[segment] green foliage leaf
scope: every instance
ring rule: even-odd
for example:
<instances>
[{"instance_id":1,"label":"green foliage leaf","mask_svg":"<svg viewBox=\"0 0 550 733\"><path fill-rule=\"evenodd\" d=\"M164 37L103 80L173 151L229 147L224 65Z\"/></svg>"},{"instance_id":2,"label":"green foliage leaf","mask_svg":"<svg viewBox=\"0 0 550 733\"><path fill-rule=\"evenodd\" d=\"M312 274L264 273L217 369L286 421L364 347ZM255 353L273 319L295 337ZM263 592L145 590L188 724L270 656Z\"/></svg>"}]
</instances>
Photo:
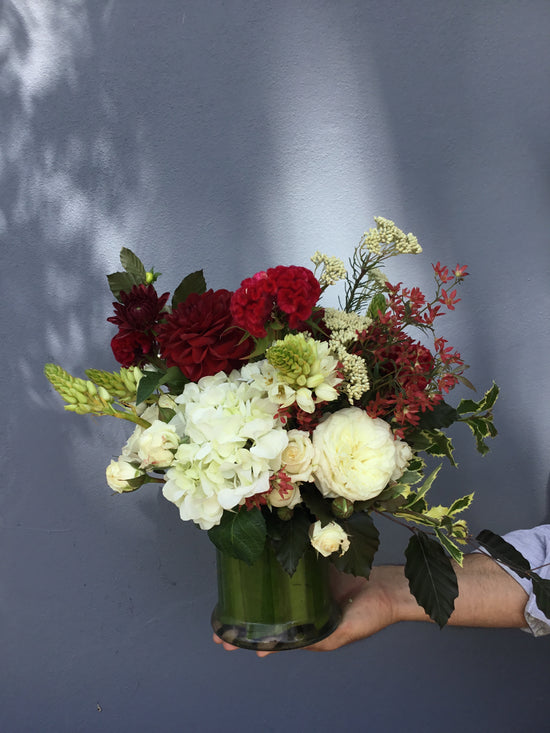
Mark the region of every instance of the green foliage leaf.
<instances>
[{"instance_id":1,"label":"green foliage leaf","mask_svg":"<svg viewBox=\"0 0 550 733\"><path fill-rule=\"evenodd\" d=\"M483 548L496 560L507 566L513 570L521 577L527 577L530 570L530 564L516 548L501 537L490 530L485 529L477 535L476 539Z\"/></svg>"},{"instance_id":2,"label":"green foliage leaf","mask_svg":"<svg viewBox=\"0 0 550 733\"><path fill-rule=\"evenodd\" d=\"M350 546L346 553L341 556L332 555L330 558L334 565L342 571L356 576L369 577L375 555L379 546L379 533L374 523L368 514L360 512L346 520L338 522L349 536Z\"/></svg>"},{"instance_id":3,"label":"green foliage leaf","mask_svg":"<svg viewBox=\"0 0 550 733\"><path fill-rule=\"evenodd\" d=\"M215 546L222 552L251 565L258 559L264 549L266 537L266 523L261 511L256 508L249 510L243 508L238 512L224 511L220 524L208 530L208 536Z\"/></svg>"},{"instance_id":4,"label":"green foliage leaf","mask_svg":"<svg viewBox=\"0 0 550 733\"><path fill-rule=\"evenodd\" d=\"M166 372L146 371L138 383L136 399L137 404L145 401L160 385L164 383L166 376Z\"/></svg>"},{"instance_id":5,"label":"green foliage leaf","mask_svg":"<svg viewBox=\"0 0 550 733\"><path fill-rule=\"evenodd\" d=\"M538 607L544 613L549 620L550 618L550 579L543 579L533 572L532 580L535 599Z\"/></svg>"},{"instance_id":6,"label":"green foliage leaf","mask_svg":"<svg viewBox=\"0 0 550 733\"><path fill-rule=\"evenodd\" d=\"M164 382L172 395L178 395L182 393L185 385L190 381L181 371L178 367L174 366L167 370Z\"/></svg>"},{"instance_id":7,"label":"green foliage leaf","mask_svg":"<svg viewBox=\"0 0 550 733\"><path fill-rule=\"evenodd\" d=\"M468 413L480 413L489 410L494 406L499 394L499 388L494 382L492 386L478 402L470 399L462 399L457 408L457 412L461 415Z\"/></svg>"},{"instance_id":8,"label":"green foliage leaf","mask_svg":"<svg viewBox=\"0 0 550 733\"><path fill-rule=\"evenodd\" d=\"M423 474L421 470L410 470L410 468L405 470L401 477L399 479L399 483L405 485L410 486L415 484L419 482L423 478Z\"/></svg>"},{"instance_id":9,"label":"green foliage leaf","mask_svg":"<svg viewBox=\"0 0 550 733\"><path fill-rule=\"evenodd\" d=\"M122 248L120 255L120 261L125 271L129 274L135 277L138 281L138 283L146 283L146 270L143 264L136 254L127 248Z\"/></svg>"},{"instance_id":10,"label":"green foliage leaf","mask_svg":"<svg viewBox=\"0 0 550 733\"><path fill-rule=\"evenodd\" d=\"M248 358L251 359L263 355L271 344L271 339L269 335L257 339L254 348L252 352ZM243 332L243 341L247 336L246 332Z\"/></svg>"},{"instance_id":11,"label":"green foliage leaf","mask_svg":"<svg viewBox=\"0 0 550 733\"><path fill-rule=\"evenodd\" d=\"M309 529L311 522L309 515L299 507L295 507L291 520L283 522L275 513L268 515L266 521L267 533L277 558L283 569L291 576L295 573L299 561L310 543L309 534Z\"/></svg>"},{"instance_id":12,"label":"green foliage leaf","mask_svg":"<svg viewBox=\"0 0 550 733\"><path fill-rule=\"evenodd\" d=\"M410 471L420 473L421 477L422 477L425 466L425 462L422 458L418 456L414 456L408 463L407 471Z\"/></svg>"},{"instance_id":13,"label":"green foliage leaf","mask_svg":"<svg viewBox=\"0 0 550 733\"><path fill-rule=\"evenodd\" d=\"M203 272L203 270L198 270L186 276L177 287L172 298L172 308L174 308L180 303L184 302L191 293L203 294L206 290L206 284Z\"/></svg>"},{"instance_id":14,"label":"green foliage leaf","mask_svg":"<svg viewBox=\"0 0 550 733\"><path fill-rule=\"evenodd\" d=\"M472 382L462 375L457 375L458 380L463 384L470 389L475 392L476 390L475 386L472 383Z\"/></svg>"},{"instance_id":15,"label":"green foliage leaf","mask_svg":"<svg viewBox=\"0 0 550 733\"><path fill-rule=\"evenodd\" d=\"M177 414L173 409L166 407L158 406L159 415L159 419L167 423Z\"/></svg>"},{"instance_id":16,"label":"green foliage leaf","mask_svg":"<svg viewBox=\"0 0 550 733\"><path fill-rule=\"evenodd\" d=\"M476 448L480 454L485 455L489 450L489 448L485 442L485 438L490 437L496 437L497 432L492 422L492 417L481 417L471 416L463 420L471 429L476 442Z\"/></svg>"},{"instance_id":17,"label":"green foliage leaf","mask_svg":"<svg viewBox=\"0 0 550 733\"><path fill-rule=\"evenodd\" d=\"M131 274L124 272L117 272L107 275L108 284L111 291L116 299L120 301L120 293L125 293L130 292L133 286L141 284L143 281Z\"/></svg>"},{"instance_id":18,"label":"green foliage leaf","mask_svg":"<svg viewBox=\"0 0 550 733\"><path fill-rule=\"evenodd\" d=\"M450 507L448 513L451 516L455 514L463 511L470 506L472 502L474 497L473 493L465 496L454 501Z\"/></svg>"},{"instance_id":19,"label":"green foliage leaf","mask_svg":"<svg viewBox=\"0 0 550 733\"><path fill-rule=\"evenodd\" d=\"M423 429L433 430L448 427L458 420L459 415L456 409L443 401L435 406L433 410L425 410L422 414L418 426Z\"/></svg>"},{"instance_id":20,"label":"green foliage leaf","mask_svg":"<svg viewBox=\"0 0 550 733\"><path fill-rule=\"evenodd\" d=\"M449 558L439 542L429 537L426 533L418 531L411 538L405 553L406 559L405 574L409 582L409 588L419 604L426 612L441 628L445 625L454 609L454 601L458 595L458 585L455 573Z\"/></svg>"},{"instance_id":21,"label":"green foliage leaf","mask_svg":"<svg viewBox=\"0 0 550 733\"><path fill-rule=\"evenodd\" d=\"M425 480L424 482L417 492L412 492L406 503L404 504L404 508L411 509L415 511L420 511L420 509L414 507L417 505L418 501L424 497L431 487L442 465L438 465Z\"/></svg>"},{"instance_id":22,"label":"green foliage leaf","mask_svg":"<svg viewBox=\"0 0 550 733\"><path fill-rule=\"evenodd\" d=\"M453 444L451 439L441 431L437 430L438 431L426 431L425 435L432 441L424 448L426 453L439 457L446 457L455 468L457 464L453 456Z\"/></svg>"},{"instance_id":23,"label":"green foliage leaf","mask_svg":"<svg viewBox=\"0 0 550 733\"><path fill-rule=\"evenodd\" d=\"M300 488L301 497L305 505L317 520L321 521L322 525L324 526L334 520L334 516L331 507L331 502L323 497L313 484L303 484Z\"/></svg>"},{"instance_id":24,"label":"green foliage leaf","mask_svg":"<svg viewBox=\"0 0 550 733\"><path fill-rule=\"evenodd\" d=\"M462 567L463 561L463 553L449 537L443 532L439 529L435 528L435 533L439 541L442 546L457 563Z\"/></svg>"}]
</instances>

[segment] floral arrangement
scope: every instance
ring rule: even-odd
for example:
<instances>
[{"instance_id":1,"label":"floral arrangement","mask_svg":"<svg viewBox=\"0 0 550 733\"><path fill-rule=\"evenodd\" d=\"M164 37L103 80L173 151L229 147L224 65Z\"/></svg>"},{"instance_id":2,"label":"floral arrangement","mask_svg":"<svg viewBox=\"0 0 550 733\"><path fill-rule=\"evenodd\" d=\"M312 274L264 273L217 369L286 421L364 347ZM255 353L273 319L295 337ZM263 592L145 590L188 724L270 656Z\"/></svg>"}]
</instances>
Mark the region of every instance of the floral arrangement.
<instances>
[{"instance_id":1,"label":"floral arrangement","mask_svg":"<svg viewBox=\"0 0 550 733\"><path fill-rule=\"evenodd\" d=\"M390 257L422 252L415 235L403 233L392 221L378 216L355 250L347 271L341 259L316 252L312 258L315 271L299 266L278 266L244 279L237 291L207 289L202 270L188 275L171 295L156 293L157 272L148 270L130 249L121 250L122 271L107 276L116 301L109 321L118 328L110 344L121 371L86 370L86 380L73 377L57 365L47 364L45 375L67 404L65 408L78 414L110 415L136 424L118 459L111 461L106 472L108 485L117 493L133 492L146 483L161 483L163 495L178 507L182 520L194 521L220 550L251 565L269 541L283 569L292 576L308 544L345 572L368 577L380 541L375 519L385 516L412 529L404 566L413 595L441 627L451 614L458 591L452 560L462 564L463 546L470 538L462 512L472 503L472 493L458 498L448 507L428 504L427 496L439 469L427 474L425 456L441 457L456 466L447 428L460 421L470 427L479 453L487 453L486 439L496 435L492 411L499 390L494 384L480 400L462 399L455 408L447 402L447 394L460 382L469 386L462 357L435 330L436 323L459 302L458 289L467 275L466 267L433 265L434 293L430 301L419 288L390 283L381 268ZM337 309L321 306L323 291L342 280L344 293ZM482 543L496 555L503 541L486 530Z\"/></svg>"}]
</instances>

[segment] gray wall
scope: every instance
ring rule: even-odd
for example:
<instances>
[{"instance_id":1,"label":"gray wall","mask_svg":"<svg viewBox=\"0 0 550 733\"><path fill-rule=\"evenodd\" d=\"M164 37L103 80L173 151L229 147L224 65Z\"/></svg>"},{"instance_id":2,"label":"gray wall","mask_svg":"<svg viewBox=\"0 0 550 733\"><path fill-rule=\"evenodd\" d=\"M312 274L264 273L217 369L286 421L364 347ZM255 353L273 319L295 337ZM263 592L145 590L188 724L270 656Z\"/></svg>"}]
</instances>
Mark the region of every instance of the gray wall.
<instances>
[{"instance_id":1,"label":"gray wall","mask_svg":"<svg viewBox=\"0 0 550 733\"><path fill-rule=\"evenodd\" d=\"M120 246L129 246L164 274L160 285L171 290L185 273L203 266L211 286L235 288L243 277L278 263L306 264L315 248L347 257L375 214L387 215L419 237L426 255L394 264L392 276L430 286L430 262L467 263L471 271L455 315L445 324L445 334L471 364L469 376L482 392L495 379L503 390L496 416L500 434L487 458L475 456L469 434L455 433L460 470L446 469L439 483L440 499L475 490L477 500L468 517L474 534L487 526L500 533L549 520L550 348L550 139L549 135L550 5L546 0L462 0L411 2L393 0L5 0L0 5L0 204L2 316L3 474L0 508L0 730L10 733L335 730L426 731L437 725L447 732L547 730L548 642L514 630L438 629L428 625L398 625L369 640L324 656L301 651L260 660L246 652L225 653L210 641L209 617L215 598L214 552L205 534L183 523L153 485L127 496L113 495L104 482L104 467L126 439L127 428L112 421L70 416L41 374L44 361L56 361L81 376L85 367L116 368L109 351L111 300L103 275L117 269ZM398 562L408 534L386 530L381 560Z\"/></svg>"}]
</instances>

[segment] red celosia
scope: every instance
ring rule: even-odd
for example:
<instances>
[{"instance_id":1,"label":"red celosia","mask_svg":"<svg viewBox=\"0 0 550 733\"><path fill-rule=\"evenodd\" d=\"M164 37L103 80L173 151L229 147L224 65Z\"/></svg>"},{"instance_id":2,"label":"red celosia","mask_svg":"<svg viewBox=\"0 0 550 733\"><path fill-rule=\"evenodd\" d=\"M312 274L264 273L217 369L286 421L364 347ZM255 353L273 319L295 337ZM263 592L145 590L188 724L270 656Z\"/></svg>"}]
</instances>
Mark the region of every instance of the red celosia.
<instances>
[{"instance_id":1,"label":"red celosia","mask_svg":"<svg viewBox=\"0 0 550 733\"><path fill-rule=\"evenodd\" d=\"M244 280L231 299L231 310L235 323L256 338L266 336L266 327L273 318L284 318L291 329L300 329L304 327L304 322L311 317L313 309L321 294L321 288L313 273L306 268L295 266L279 266L257 274Z\"/></svg>"},{"instance_id":2,"label":"red celosia","mask_svg":"<svg viewBox=\"0 0 550 733\"><path fill-rule=\"evenodd\" d=\"M225 290L209 290L202 294L193 293L183 302L178 305L159 328L157 334L162 356L166 359L168 366L177 366L188 379L195 382L204 376L210 376L222 371L229 372L242 366L243 360L251 354L253 344L250 338L245 338L241 329L236 327L229 308L232 292Z\"/></svg>"},{"instance_id":3,"label":"red celosia","mask_svg":"<svg viewBox=\"0 0 550 733\"><path fill-rule=\"evenodd\" d=\"M291 329L298 329L311 315L313 309L321 295L321 286L313 273L306 268L297 266L278 266L267 271L267 275L276 284L276 302L280 310L288 316L288 324Z\"/></svg>"},{"instance_id":4,"label":"red celosia","mask_svg":"<svg viewBox=\"0 0 550 733\"><path fill-rule=\"evenodd\" d=\"M257 338L265 336L266 332L265 326L271 315L275 298L276 284L265 272L259 272L252 277L243 280L240 287L232 296L230 305L231 313L236 324Z\"/></svg>"}]
</instances>

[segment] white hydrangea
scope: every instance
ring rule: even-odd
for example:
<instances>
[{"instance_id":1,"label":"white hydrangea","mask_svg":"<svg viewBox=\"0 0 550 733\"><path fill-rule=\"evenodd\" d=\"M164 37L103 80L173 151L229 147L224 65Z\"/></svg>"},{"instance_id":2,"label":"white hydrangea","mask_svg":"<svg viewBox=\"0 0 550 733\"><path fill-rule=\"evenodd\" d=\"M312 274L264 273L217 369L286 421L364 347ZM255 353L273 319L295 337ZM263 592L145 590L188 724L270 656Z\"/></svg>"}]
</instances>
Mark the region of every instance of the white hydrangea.
<instances>
[{"instance_id":1,"label":"white hydrangea","mask_svg":"<svg viewBox=\"0 0 550 733\"><path fill-rule=\"evenodd\" d=\"M163 488L163 495L178 506L182 520L192 520L203 529L209 529L219 523L224 510L234 509L247 498L268 490L270 475L281 468L281 455L288 443L287 433L276 416L278 405L267 398L267 392L241 372L234 371L228 376L223 372L186 385L182 394L176 398L176 414L171 421L182 441L166 474L166 482Z\"/></svg>"}]
</instances>

